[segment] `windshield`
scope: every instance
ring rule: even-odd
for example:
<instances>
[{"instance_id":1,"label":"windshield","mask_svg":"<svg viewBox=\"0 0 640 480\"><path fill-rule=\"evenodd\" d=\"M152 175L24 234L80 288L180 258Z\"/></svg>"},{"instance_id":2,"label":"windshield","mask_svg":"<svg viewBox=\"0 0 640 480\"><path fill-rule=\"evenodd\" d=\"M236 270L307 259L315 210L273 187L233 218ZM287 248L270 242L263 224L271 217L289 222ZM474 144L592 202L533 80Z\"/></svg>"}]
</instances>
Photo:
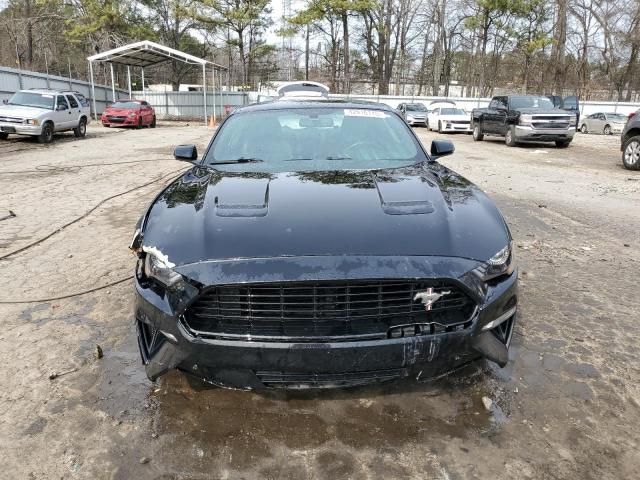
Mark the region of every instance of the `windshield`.
<instances>
[{"instance_id":1,"label":"windshield","mask_svg":"<svg viewBox=\"0 0 640 480\"><path fill-rule=\"evenodd\" d=\"M409 111L415 111L424 112L427 110L425 106L423 104L419 103L414 103L416 104L407 104L406 106L406 110Z\"/></svg>"},{"instance_id":2,"label":"windshield","mask_svg":"<svg viewBox=\"0 0 640 480\"><path fill-rule=\"evenodd\" d=\"M441 115L466 115L466 113L463 109L451 108L444 108L442 109L441 110Z\"/></svg>"},{"instance_id":3,"label":"windshield","mask_svg":"<svg viewBox=\"0 0 640 480\"><path fill-rule=\"evenodd\" d=\"M8 103L10 105L15 105L33 107L53 110L54 106L54 97L53 95L30 92L16 92L11 98Z\"/></svg>"},{"instance_id":4,"label":"windshield","mask_svg":"<svg viewBox=\"0 0 640 480\"><path fill-rule=\"evenodd\" d=\"M410 165L427 159L409 128L396 114L379 110L339 108L314 108L310 107L272 110L237 114L232 116L222 125L204 159L203 163L225 171L260 172L313 171L393 168Z\"/></svg>"},{"instance_id":5,"label":"windshield","mask_svg":"<svg viewBox=\"0 0 640 480\"><path fill-rule=\"evenodd\" d=\"M627 120L627 116L620 114L606 114L606 115L609 120L620 122L626 122Z\"/></svg>"},{"instance_id":6,"label":"windshield","mask_svg":"<svg viewBox=\"0 0 640 480\"><path fill-rule=\"evenodd\" d=\"M140 108L140 103L136 102L119 101L110 105L109 108L124 109Z\"/></svg>"},{"instance_id":7,"label":"windshield","mask_svg":"<svg viewBox=\"0 0 640 480\"><path fill-rule=\"evenodd\" d=\"M525 108L531 108L552 109L555 107L552 101L545 97L529 96L514 96L510 98L511 107L512 109Z\"/></svg>"}]
</instances>

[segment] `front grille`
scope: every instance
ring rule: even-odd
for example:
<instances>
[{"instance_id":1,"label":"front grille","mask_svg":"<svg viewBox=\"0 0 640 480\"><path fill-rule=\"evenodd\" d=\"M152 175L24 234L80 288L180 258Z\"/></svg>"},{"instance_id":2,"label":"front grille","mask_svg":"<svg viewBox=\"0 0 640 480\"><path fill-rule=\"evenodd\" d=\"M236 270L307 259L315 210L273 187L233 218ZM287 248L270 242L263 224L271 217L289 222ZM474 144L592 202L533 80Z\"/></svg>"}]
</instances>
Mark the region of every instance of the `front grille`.
<instances>
[{"instance_id":1,"label":"front grille","mask_svg":"<svg viewBox=\"0 0 640 480\"><path fill-rule=\"evenodd\" d=\"M118 116L109 116L107 117L110 123L124 123L126 117Z\"/></svg>"},{"instance_id":2,"label":"front grille","mask_svg":"<svg viewBox=\"0 0 640 480\"><path fill-rule=\"evenodd\" d=\"M547 128L564 129L568 129L571 123L571 117L566 115L533 115L532 122L532 126L535 128Z\"/></svg>"},{"instance_id":3,"label":"front grille","mask_svg":"<svg viewBox=\"0 0 640 480\"><path fill-rule=\"evenodd\" d=\"M187 310L184 316L185 326L196 336L234 339L275 341L284 340L309 341L364 339L380 339L398 335L396 326L419 325L414 334L425 334L467 327L477 306L464 291L452 283L428 281L401 280L375 281L296 282L269 284L219 286L205 290ZM421 300L414 300L417 293L425 292L430 288L430 292L443 294L427 312Z\"/></svg>"},{"instance_id":4,"label":"front grille","mask_svg":"<svg viewBox=\"0 0 640 480\"><path fill-rule=\"evenodd\" d=\"M0 116L0 122L7 123L11 123L22 124L24 119L13 117Z\"/></svg>"},{"instance_id":5,"label":"front grille","mask_svg":"<svg viewBox=\"0 0 640 480\"><path fill-rule=\"evenodd\" d=\"M449 122L456 125L469 125L470 123L470 121L466 120L454 120L452 121Z\"/></svg>"},{"instance_id":6,"label":"front grille","mask_svg":"<svg viewBox=\"0 0 640 480\"><path fill-rule=\"evenodd\" d=\"M325 374L309 373L298 373L271 371L257 371L255 373L260 382L266 386L272 388L304 388L308 387L315 388L325 388L351 386L361 385L373 382L381 382L404 377L408 374L404 369L387 369L382 370L358 372L338 373Z\"/></svg>"}]
</instances>

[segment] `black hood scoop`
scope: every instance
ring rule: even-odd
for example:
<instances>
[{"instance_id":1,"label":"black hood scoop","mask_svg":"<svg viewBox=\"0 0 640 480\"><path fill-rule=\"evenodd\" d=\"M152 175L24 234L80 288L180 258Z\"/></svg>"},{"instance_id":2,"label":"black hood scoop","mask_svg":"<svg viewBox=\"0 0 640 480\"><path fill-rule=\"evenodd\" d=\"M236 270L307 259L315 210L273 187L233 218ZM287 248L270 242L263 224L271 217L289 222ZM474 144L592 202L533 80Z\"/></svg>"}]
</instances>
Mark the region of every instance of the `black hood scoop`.
<instances>
[{"instance_id":1,"label":"black hood scoop","mask_svg":"<svg viewBox=\"0 0 640 480\"><path fill-rule=\"evenodd\" d=\"M221 217L264 217L268 214L269 184L270 180L265 178L253 179L233 177L225 177L220 180L216 187L215 206L215 215Z\"/></svg>"},{"instance_id":2,"label":"black hood scoop","mask_svg":"<svg viewBox=\"0 0 640 480\"><path fill-rule=\"evenodd\" d=\"M383 211L387 214L392 215L406 215L427 214L435 212L434 204L429 200L429 191L425 187L423 179L417 176L408 176L386 175L378 173L372 175L377 189Z\"/></svg>"}]
</instances>

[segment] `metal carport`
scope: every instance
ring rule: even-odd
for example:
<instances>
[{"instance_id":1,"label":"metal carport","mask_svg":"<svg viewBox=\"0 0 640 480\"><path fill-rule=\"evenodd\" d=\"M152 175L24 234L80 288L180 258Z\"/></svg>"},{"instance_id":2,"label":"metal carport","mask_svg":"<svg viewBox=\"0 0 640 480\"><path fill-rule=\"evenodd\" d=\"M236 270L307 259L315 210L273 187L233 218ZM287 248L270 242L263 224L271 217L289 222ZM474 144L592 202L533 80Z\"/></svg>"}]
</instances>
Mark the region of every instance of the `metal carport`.
<instances>
[{"instance_id":1,"label":"metal carport","mask_svg":"<svg viewBox=\"0 0 640 480\"><path fill-rule=\"evenodd\" d=\"M204 119L207 124L207 103L206 72L207 66L211 66L212 76L212 85L215 89L215 71L221 72L227 68L204 59L146 40L120 47L94 55L88 57L93 102L94 118L97 120L93 66L93 62L106 62L110 64L113 102L116 101L113 63L127 66L128 91L130 98L132 93L131 84L131 67L140 67L142 72L142 89L144 93L144 68L162 63L171 60L178 60L188 64L201 65L202 69L204 112ZM213 97L214 113L215 116L215 93Z\"/></svg>"}]
</instances>

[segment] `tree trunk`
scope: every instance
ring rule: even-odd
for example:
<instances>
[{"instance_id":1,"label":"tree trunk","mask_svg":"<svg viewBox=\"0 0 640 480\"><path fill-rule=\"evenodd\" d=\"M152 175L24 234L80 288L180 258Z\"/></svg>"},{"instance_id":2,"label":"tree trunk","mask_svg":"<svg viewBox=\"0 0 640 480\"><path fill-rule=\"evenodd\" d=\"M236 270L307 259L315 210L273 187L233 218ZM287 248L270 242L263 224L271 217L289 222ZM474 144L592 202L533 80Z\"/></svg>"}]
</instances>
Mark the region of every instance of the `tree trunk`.
<instances>
[{"instance_id":1,"label":"tree trunk","mask_svg":"<svg viewBox=\"0 0 640 480\"><path fill-rule=\"evenodd\" d=\"M346 11L342 12L341 17L343 28L343 51L344 73L344 80L343 93L350 93L350 66L349 37L348 16Z\"/></svg>"}]
</instances>

